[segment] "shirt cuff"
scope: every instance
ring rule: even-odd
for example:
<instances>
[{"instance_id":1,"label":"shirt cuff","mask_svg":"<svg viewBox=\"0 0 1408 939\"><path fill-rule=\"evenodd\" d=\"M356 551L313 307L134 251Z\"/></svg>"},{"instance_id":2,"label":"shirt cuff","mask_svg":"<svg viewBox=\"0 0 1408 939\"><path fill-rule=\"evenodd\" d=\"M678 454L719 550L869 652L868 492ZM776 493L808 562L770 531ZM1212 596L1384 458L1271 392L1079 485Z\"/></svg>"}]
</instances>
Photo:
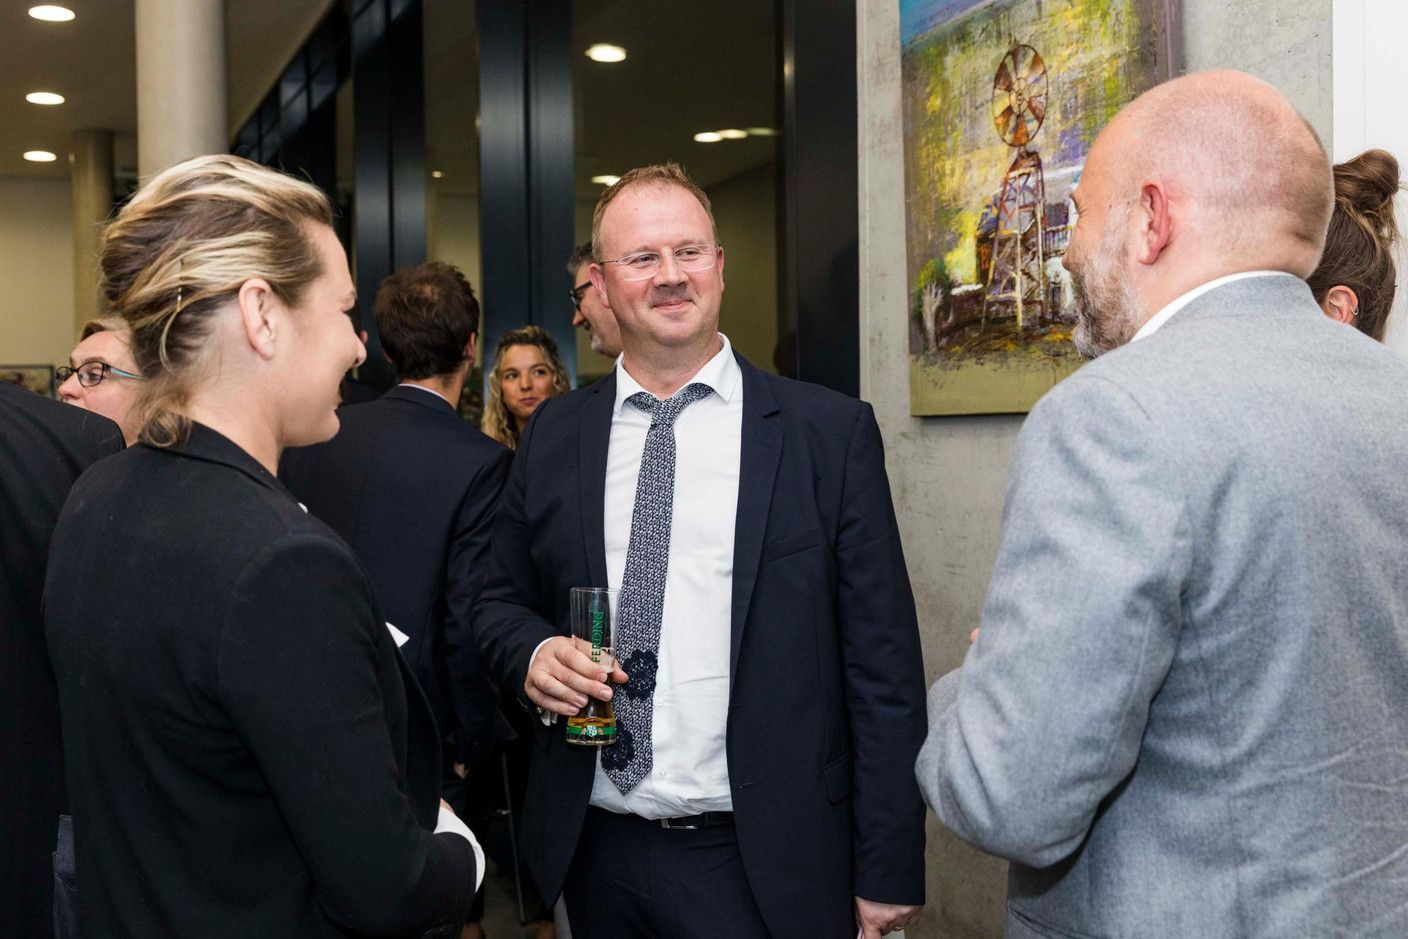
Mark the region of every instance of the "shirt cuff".
<instances>
[{"instance_id":1,"label":"shirt cuff","mask_svg":"<svg viewBox=\"0 0 1408 939\"><path fill-rule=\"evenodd\" d=\"M544 726L550 726L556 723L557 713L540 708L537 708L537 712L538 718ZM540 642L534 649L529 661L528 670L531 671L534 662L539 652L548 642L557 637L553 636Z\"/></svg>"},{"instance_id":2,"label":"shirt cuff","mask_svg":"<svg viewBox=\"0 0 1408 939\"><path fill-rule=\"evenodd\" d=\"M475 862L475 892L477 893L485 875L485 858L483 850L474 835L461 819L442 804L439 808L439 814L434 834L447 833L452 833L460 835L469 841L473 851Z\"/></svg>"}]
</instances>

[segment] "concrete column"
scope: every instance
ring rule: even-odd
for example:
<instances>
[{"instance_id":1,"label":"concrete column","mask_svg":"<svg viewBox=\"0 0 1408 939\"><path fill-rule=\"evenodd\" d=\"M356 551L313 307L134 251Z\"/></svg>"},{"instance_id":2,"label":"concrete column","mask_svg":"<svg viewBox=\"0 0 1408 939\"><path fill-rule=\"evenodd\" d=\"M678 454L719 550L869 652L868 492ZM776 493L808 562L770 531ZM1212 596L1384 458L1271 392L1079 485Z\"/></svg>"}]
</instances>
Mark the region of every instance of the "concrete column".
<instances>
[{"instance_id":1,"label":"concrete column","mask_svg":"<svg viewBox=\"0 0 1408 939\"><path fill-rule=\"evenodd\" d=\"M105 307L100 294L97 249L102 227L112 208L114 171L113 134L110 130L89 129L73 131L71 141L71 165L73 264L73 302L75 337L85 321L104 315Z\"/></svg>"},{"instance_id":2,"label":"concrete column","mask_svg":"<svg viewBox=\"0 0 1408 939\"><path fill-rule=\"evenodd\" d=\"M176 163L194 156L228 152L224 0L135 0L139 176L145 179Z\"/></svg>"}]
</instances>

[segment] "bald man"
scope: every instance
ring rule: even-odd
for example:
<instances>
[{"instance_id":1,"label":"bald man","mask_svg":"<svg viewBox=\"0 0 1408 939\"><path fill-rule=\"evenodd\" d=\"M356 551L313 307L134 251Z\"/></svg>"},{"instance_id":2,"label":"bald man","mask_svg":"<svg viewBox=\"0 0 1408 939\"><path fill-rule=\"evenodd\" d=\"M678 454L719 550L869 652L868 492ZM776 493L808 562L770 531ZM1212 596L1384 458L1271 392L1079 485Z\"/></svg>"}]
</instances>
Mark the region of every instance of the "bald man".
<instances>
[{"instance_id":1,"label":"bald man","mask_svg":"<svg viewBox=\"0 0 1408 939\"><path fill-rule=\"evenodd\" d=\"M1322 316L1305 282L1321 250L1332 202L1331 164L1310 128L1274 89L1243 74L1202 73L1159 86L1122 112L1097 139L1077 189L1079 222L1066 257L1081 308L1076 342L1093 361L1038 402L1021 431L1011 471L1002 542L979 633L962 668L940 679L929 693L930 730L916 769L927 799L943 822L968 843L1011 860L1007 937L1295 937L1408 935L1408 489L1400 479L1408 461L1408 366L1373 340Z\"/></svg>"}]
</instances>

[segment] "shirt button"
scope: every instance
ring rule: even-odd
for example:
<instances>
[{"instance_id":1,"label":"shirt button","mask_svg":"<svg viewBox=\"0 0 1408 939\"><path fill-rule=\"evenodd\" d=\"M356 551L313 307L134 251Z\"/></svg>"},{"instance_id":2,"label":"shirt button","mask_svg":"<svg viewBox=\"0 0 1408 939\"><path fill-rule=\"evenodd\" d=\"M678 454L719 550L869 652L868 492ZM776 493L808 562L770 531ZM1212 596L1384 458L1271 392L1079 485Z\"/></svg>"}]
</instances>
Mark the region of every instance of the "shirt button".
<instances>
[{"instance_id":1,"label":"shirt button","mask_svg":"<svg viewBox=\"0 0 1408 939\"><path fill-rule=\"evenodd\" d=\"M657 774L660 778L664 778L667 776L667 772L663 770L656 770Z\"/></svg>"}]
</instances>

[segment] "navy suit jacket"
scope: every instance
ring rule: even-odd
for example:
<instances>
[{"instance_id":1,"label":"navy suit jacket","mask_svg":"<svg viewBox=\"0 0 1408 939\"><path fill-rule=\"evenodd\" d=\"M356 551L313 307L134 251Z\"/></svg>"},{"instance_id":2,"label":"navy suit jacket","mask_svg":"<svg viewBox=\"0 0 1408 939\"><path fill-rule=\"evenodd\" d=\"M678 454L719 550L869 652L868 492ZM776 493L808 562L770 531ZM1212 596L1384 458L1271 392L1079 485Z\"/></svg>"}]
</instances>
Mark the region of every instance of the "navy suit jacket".
<instances>
[{"instance_id":1,"label":"navy suit jacket","mask_svg":"<svg viewBox=\"0 0 1408 939\"><path fill-rule=\"evenodd\" d=\"M117 425L100 415L44 397L6 382L0 382L0 782L5 788L0 804L0 933L36 937L53 933L53 855L59 816L65 812L58 693L43 635L41 598L51 535L71 486L81 473L101 458L123 450L123 440Z\"/></svg>"},{"instance_id":2,"label":"navy suit jacket","mask_svg":"<svg viewBox=\"0 0 1408 939\"><path fill-rule=\"evenodd\" d=\"M916 618L887 481L881 438L870 405L825 389L760 372L741 358L744 408L732 595L730 696L726 749L739 846L752 892L769 928L777 939L853 936L852 896L907 905L923 902L924 808L911 768L925 734L924 688ZM476 628L486 660L507 686L521 693L532 652L543 639L569 633L569 587L607 585L603 524L606 464L616 385L614 374L585 389L546 401L526 427L500 510L487 580L476 611ZM521 831L526 858L545 896L558 895L575 850L593 783L596 752L565 743L563 726L540 728Z\"/></svg>"},{"instance_id":3,"label":"navy suit jacket","mask_svg":"<svg viewBox=\"0 0 1408 939\"><path fill-rule=\"evenodd\" d=\"M401 651L429 699L441 732L457 742L450 755L465 764L485 756L498 735L498 695L485 674L470 629L470 614L483 581L495 512L513 453L460 418L448 402L419 388L394 387L376 400L340 409L341 429L326 443L285 452L279 476L298 500L348 542L369 574L387 619L410 637Z\"/></svg>"}]
</instances>

